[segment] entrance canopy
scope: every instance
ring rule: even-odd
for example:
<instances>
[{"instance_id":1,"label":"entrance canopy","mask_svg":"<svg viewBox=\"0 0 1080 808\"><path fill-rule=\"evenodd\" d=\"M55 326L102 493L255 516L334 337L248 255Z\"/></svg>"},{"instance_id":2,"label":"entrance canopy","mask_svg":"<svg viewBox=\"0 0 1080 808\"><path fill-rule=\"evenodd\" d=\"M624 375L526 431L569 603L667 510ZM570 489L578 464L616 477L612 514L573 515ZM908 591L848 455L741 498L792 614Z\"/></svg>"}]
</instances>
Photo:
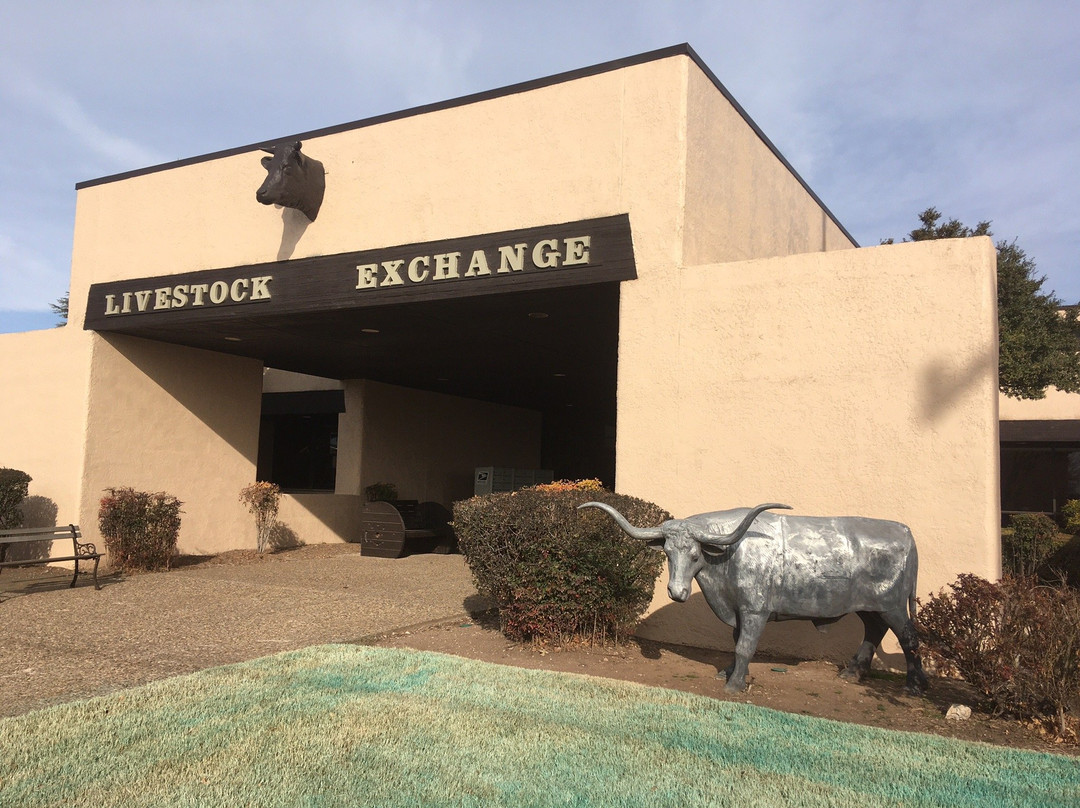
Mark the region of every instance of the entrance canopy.
<instances>
[{"instance_id":1,"label":"entrance canopy","mask_svg":"<svg viewBox=\"0 0 1080 808\"><path fill-rule=\"evenodd\" d=\"M96 284L90 290L84 328L256 358L271 367L338 379L363 378L544 411L573 407L613 409L618 333L618 282L636 277L628 217L622 216L336 255Z\"/></svg>"}]
</instances>

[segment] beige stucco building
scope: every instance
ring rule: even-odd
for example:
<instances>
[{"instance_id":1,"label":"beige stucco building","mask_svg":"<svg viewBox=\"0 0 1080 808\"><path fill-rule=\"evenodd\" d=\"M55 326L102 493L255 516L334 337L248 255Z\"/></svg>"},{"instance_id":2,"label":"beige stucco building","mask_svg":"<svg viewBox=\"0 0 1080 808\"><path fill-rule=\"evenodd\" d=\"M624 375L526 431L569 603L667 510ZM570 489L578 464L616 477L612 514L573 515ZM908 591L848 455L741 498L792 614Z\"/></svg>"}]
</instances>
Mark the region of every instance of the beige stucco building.
<instances>
[{"instance_id":1,"label":"beige stucco building","mask_svg":"<svg viewBox=\"0 0 1080 808\"><path fill-rule=\"evenodd\" d=\"M599 477L620 491L654 501L678 515L779 500L806 514L855 514L905 521L918 538L923 596L965 571L996 578L1000 569L994 249L986 238L860 248L687 45L461 99L78 184L68 326L60 329L0 337L0 463L32 474L31 493L94 539L98 501L107 486L167 491L185 502L180 547L188 553L255 545L254 525L236 493L258 477L278 476L288 490L280 518L306 542L355 540L363 489L374 482L393 481L402 497L446 504L471 495L475 467L546 468L560 478ZM258 205L261 147L294 140L325 168L325 196L314 222L295 209ZM685 605L667 603L663 583L642 633L674 642L714 647L730 637L697 596ZM768 632L761 648L811 654L834 652L801 623ZM839 625L838 655L850 655L861 625Z\"/></svg>"}]
</instances>

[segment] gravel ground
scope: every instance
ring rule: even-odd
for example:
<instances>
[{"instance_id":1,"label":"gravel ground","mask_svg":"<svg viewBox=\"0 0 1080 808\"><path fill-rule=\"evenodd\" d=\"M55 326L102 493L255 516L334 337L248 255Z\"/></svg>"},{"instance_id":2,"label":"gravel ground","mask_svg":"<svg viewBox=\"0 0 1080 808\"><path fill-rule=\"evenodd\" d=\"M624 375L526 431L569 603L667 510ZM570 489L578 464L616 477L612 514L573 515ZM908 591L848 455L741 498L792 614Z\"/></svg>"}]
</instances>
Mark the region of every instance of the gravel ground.
<instances>
[{"instance_id":1,"label":"gravel ground","mask_svg":"<svg viewBox=\"0 0 1080 808\"><path fill-rule=\"evenodd\" d=\"M312 545L264 557L243 551L201 560L183 559L183 566L162 573L102 576L102 589L95 592L90 576L81 576L75 589L68 588L70 571L44 567L6 569L0 579L0 716L15 715L56 703L94 696L163 678L321 643L350 642L424 623L455 618L481 605L462 555L417 555L399 559L360 557L358 545Z\"/></svg>"}]
</instances>

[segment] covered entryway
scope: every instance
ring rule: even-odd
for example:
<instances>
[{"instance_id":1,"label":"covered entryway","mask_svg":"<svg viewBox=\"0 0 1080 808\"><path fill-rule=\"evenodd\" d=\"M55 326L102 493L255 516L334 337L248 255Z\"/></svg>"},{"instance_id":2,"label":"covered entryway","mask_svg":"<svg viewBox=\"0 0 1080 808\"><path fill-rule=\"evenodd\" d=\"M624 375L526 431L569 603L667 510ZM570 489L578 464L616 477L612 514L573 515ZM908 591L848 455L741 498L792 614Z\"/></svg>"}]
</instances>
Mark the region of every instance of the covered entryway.
<instances>
[{"instance_id":1,"label":"covered entryway","mask_svg":"<svg viewBox=\"0 0 1080 808\"><path fill-rule=\"evenodd\" d=\"M160 279L96 285L92 290L86 328L260 360L265 367L334 380L360 380L446 397L418 407L406 397L385 405L379 422L357 401L352 413L345 391L305 390L264 395L259 444L258 476L296 492L360 493L363 472L341 474L345 438L339 434L339 418L384 426L384 434L415 429L432 418L432 409L469 409L468 400L535 413L535 449L525 458L559 478L595 477L614 486L620 282L635 277L628 216L614 217L434 243L173 276L168 285L152 288ZM446 420L444 428L458 443L484 439L483 417ZM443 499L470 493L471 469L458 469L459 481L437 486ZM359 432L345 462L363 463ZM482 461L494 465L523 463L520 455ZM402 465L420 449L402 442Z\"/></svg>"}]
</instances>

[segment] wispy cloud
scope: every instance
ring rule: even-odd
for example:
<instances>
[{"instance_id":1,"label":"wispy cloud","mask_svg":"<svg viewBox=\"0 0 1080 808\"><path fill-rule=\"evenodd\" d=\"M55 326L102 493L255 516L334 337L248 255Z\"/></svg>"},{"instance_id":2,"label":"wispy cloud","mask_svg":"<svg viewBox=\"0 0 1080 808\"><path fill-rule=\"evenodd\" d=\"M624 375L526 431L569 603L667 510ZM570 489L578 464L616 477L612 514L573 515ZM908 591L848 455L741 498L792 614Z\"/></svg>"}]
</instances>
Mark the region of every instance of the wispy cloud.
<instances>
[{"instance_id":1,"label":"wispy cloud","mask_svg":"<svg viewBox=\"0 0 1080 808\"><path fill-rule=\"evenodd\" d=\"M0 58L0 94L6 102L24 105L42 114L76 138L77 144L106 160L118 171L163 162L168 158L126 137L109 132L95 121L75 98L63 90L33 77L24 66L11 64L10 60Z\"/></svg>"}]
</instances>

